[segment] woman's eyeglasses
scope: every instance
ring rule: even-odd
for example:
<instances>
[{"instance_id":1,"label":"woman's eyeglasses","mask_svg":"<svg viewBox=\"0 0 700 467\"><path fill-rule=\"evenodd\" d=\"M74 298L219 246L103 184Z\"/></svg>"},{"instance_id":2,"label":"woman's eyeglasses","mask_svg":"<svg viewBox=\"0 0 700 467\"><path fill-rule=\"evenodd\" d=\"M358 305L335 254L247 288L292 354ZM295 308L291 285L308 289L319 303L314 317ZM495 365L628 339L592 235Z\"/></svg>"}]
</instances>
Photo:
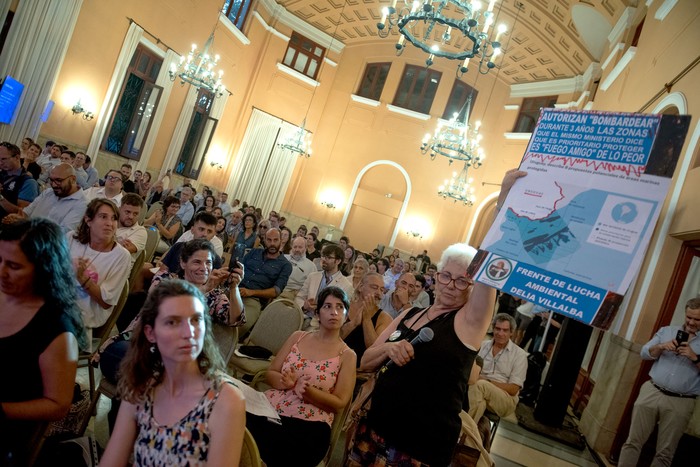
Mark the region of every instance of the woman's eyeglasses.
<instances>
[{"instance_id":1,"label":"woman's eyeglasses","mask_svg":"<svg viewBox=\"0 0 700 467\"><path fill-rule=\"evenodd\" d=\"M448 285L452 282L454 282L454 286L459 290L466 290L470 286L472 282L468 278L464 277L453 278L451 274L446 272L437 272L437 281L444 285Z\"/></svg>"}]
</instances>

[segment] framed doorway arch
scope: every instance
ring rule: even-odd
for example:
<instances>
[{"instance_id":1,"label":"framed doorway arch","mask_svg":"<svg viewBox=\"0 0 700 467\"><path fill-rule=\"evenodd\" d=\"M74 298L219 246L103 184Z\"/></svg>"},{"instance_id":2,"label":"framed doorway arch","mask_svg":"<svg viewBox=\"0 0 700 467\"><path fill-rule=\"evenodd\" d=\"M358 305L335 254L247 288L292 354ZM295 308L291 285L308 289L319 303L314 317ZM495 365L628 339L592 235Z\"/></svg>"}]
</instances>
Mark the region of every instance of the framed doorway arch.
<instances>
[{"instance_id":1,"label":"framed doorway arch","mask_svg":"<svg viewBox=\"0 0 700 467\"><path fill-rule=\"evenodd\" d=\"M412 187L410 177L405 169L399 164L393 161L387 160L378 160L366 165L361 169L356 178L347 203L345 212L340 225L340 230L344 230L357 193L358 188L363 177L370 169L380 165L389 165L399 170L403 176L406 184L406 193L388 246L393 247L401 225L411 194Z\"/></svg>"}]
</instances>

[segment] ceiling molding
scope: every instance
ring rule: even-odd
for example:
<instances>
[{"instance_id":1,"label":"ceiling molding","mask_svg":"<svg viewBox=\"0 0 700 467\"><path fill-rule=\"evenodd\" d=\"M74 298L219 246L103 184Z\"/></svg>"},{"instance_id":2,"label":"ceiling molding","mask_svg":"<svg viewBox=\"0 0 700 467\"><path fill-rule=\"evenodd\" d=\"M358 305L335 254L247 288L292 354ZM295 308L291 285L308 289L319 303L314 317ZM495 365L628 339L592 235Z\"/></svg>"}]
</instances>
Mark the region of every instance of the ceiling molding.
<instances>
[{"instance_id":1,"label":"ceiling molding","mask_svg":"<svg viewBox=\"0 0 700 467\"><path fill-rule=\"evenodd\" d=\"M278 19L281 23L289 27L322 46L329 49L335 53L340 54L343 50L345 46L340 40L334 38L330 35L316 28L289 12L283 7L278 4L273 0L260 0L259 4L263 6L273 17Z\"/></svg>"},{"instance_id":2,"label":"ceiling molding","mask_svg":"<svg viewBox=\"0 0 700 467\"><path fill-rule=\"evenodd\" d=\"M220 24L224 27L237 39L244 45L249 45L251 42L226 16L221 13L220 12L218 20Z\"/></svg>"},{"instance_id":3,"label":"ceiling molding","mask_svg":"<svg viewBox=\"0 0 700 467\"><path fill-rule=\"evenodd\" d=\"M635 56L637 48L635 47L630 47L625 53L610 73L601 83L600 88L602 91L606 91L620 75L622 72L633 58Z\"/></svg>"},{"instance_id":4,"label":"ceiling molding","mask_svg":"<svg viewBox=\"0 0 700 467\"><path fill-rule=\"evenodd\" d=\"M254 18L258 20L265 29L270 32L274 35L282 39L287 42L291 41L289 37L281 33L274 28L268 25L267 23L257 11L254 11L253 14Z\"/></svg>"},{"instance_id":5,"label":"ceiling molding","mask_svg":"<svg viewBox=\"0 0 700 467\"><path fill-rule=\"evenodd\" d=\"M627 7L623 12L615 25L608 36L608 43L613 44L619 41L622 35L632 24L637 8L633 7Z\"/></svg>"},{"instance_id":6,"label":"ceiling molding","mask_svg":"<svg viewBox=\"0 0 700 467\"><path fill-rule=\"evenodd\" d=\"M584 79L582 75L570 78L555 80L543 81L531 83L515 84L510 86L510 98L538 97L543 96L568 94L581 91L583 88Z\"/></svg>"},{"instance_id":7,"label":"ceiling molding","mask_svg":"<svg viewBox=\"0 0 700 467\"><path fill-rule=\"evenodd\" d=\"M663 21L673 8L677 4L678 0L665 0L663 4L659 7L654 16L654 18L658 20Z\"/></svg>"}]
</instances>

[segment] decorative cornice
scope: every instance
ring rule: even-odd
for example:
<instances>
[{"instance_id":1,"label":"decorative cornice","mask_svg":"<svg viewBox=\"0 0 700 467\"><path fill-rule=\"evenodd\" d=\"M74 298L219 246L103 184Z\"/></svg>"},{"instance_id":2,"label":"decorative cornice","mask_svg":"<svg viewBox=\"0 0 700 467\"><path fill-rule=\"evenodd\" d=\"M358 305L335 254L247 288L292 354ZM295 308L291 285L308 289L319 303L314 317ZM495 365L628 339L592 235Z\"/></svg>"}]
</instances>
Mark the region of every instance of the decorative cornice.
<instances>
[{"instance_id":1,"label":"decorative cornice","mask_svg":"<svg viewBox=\"0 0 700 467\"><path fill-rule=\"evenodd\" d=\"M367 105L373 107L378 107L381 103L378 101L364 97L353 94L350 95L352 101Z\"/></svg>"},{"instance_id":2,"label":"decorative cornice","mask_svg":"<svg viewBox=\"0 0 700 467\"><path fill-rule=\"evenodd\" d=\"M314 87L319 87L321 83L283 64L278 62L277 65L277 69L289 75Z\"/></svg>"},{"instance_id":3,"label":"decorative cornice","mask_svg":"<svg viewBox=\"0 0 700 467\"><path fill-rule=\"evenodd\" d=\"M504 137L508 140L528 140L531 138L532 134L531 132L527 133L504 133Z\"/></svg>"},{"instance_id":4,"label":"decorative cornice","mask_svg":"<svg viewBox=\"0 0 700 467\"><path fill-rule=\"evenodd\" d=\"M654 16L655 19L658 20L663 21L673 8L677 4L678 0L665 0L657 10Z\"/></svg>"},{"instance_id":5,"label":"decorative cornice","mask_svg":"<svg viewBox=\"0 0 700 467\"><path fill-rule=\"evenodd\" d=\"M224 15L221 12L218 19L219 23L223 25L229 32L244 45L248 45L251 43L249 39Z\"/></svg>"},{"instance_id":6,"label":"decorative cornice","mask_svg":"<svg viewBox=\"0 0 700 467\"><path fill-rule=\"evenodd\" d=\"M615 25L610 32L608 36L608 41L611 45L619 41L622 35L631 25L636 13L637 8L633 7L627 7L623 12L619 18Z\"/></svg>"},{"instance_id":7,"label":"decorative cornice","mask_svg":"<svg viewBox=\"0 0 700 467\"><path fill-rule=\"evenodd\" d=\"M542 96L568 94L581 91L583 87L583 76L579 75L574 77L564 79L543 81L530 83L516 84L510 86L510 98L538 97Z\"/></svg>"},{"instance_id":8,"label":"decorative cornice","mask_svg":"<svg viewBox=\"0 0 700 467\"><path fill-rule=\"evenodd\" d=\"M274 35L282 39L288 43L291 38L281 33L274 28L268 25L267 23L257 11L254 11L253 14L254 18L256 18L266 30L270 32Z\"/></svg>"},{"instance_id":9,"label":"decorative cornice","mask_svg":"<svg viewBox=\"0 0 700 467\"><path fill-rule=\"evenodd\" d=\"M629 47L629 48L617 63L616 65L606 78L601 82L600 88L602 91L606 91L620 75L634 57L636 53L637 47Z\"/></svg>"},{"instance_id":10,"label":"decorative cornice","mask_svg":"<svg viewBox=\"0 0 700 467\"><path fill-rule=\"evenodd\" d=\"M283 24L287 26L324 47L329 48L335 53L341 53L345 46L340 40L335 39L331 36L297 17L278 4L273 0L260 0L259 4L263 6L272 16L278 19Z\"/></svg>"},{"instance_id":11,"label":"decorative cornice","mask_svg":"<svg viewBox=\"0 0 700 467\"><path fill-rule=\"evenodd\" d=\"M603 63L601 67L604 71L607 67L617 54L619 52L623 50L625 45L622 43L617 43L611 50L608 56L604 62Z\"/></svg>"},{"instance_id":12,"label":"decorative cornice","mask_svg":"<svg viewBox=\"0 0 700 467\"><path fill-rule=\"evenodd\" d=\"M428 114L425 114L407 109L388 104L387 105L387 109L392 112L400 114L411 117L417 119L425 121L429 120L432 117Z\"/></svg>"}]
</instances>

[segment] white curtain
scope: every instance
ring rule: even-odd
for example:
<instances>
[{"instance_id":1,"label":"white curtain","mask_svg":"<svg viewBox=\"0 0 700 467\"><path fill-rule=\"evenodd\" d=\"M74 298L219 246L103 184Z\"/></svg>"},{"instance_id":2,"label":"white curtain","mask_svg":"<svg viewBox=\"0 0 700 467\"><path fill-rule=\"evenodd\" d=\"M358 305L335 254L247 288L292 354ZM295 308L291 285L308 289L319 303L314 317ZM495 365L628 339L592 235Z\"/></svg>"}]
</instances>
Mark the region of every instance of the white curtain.
<instances>
[{"instance_id":1,"label":"white curtain","mask_svg":"<svg viewBox=\"0 0 700 467\"><path fill-rule=\"evenodd\" d=\"M4 24L5 18L6 20L6 16L9 11L10 3L11 5L11 0L0 0L0 24Z\"/></svg>"},{"instance_id":2,"label":"white curtain","mask_svg":"<svg viewBox=\"0 0 700 467\"><path fill-rule=\"evenodd\" d=\"M179 60L179 55L168 48L155 84L163 88L157 108L152 120L149 136L144 145L141 154L140 160L136 163L135 170L146 171L157 135L164 115L172 88L173 83L170 79L169 72L171 64Z\"/></svg>"},{"instance_id":3,"label":"white curtain","mask_svg":"<svg viewBox=\"0 0 700 467\"><path fill-rule=\"evenodd\" d=\"M133 22L130 25L126 35L119 55L101 108L97 116L97 120L87 151L93 160L92 165L94 166L100 144L105 133L121 89L125 71L128 67L138 44L143 34L143 29Z\"/></svg>"},{"instance_id":4,"label":"white curtain","mask_svg":"<svg viewBox=\"0 0 700 467\"><path fill-rule=\"evenodd\" d=\"M280 139L299 128L271 115L254 108L251 117L234 165L232 175L225 190L233 197L252 204L266 212L272 209L280 208L298 157L280 149L276 143Z\"/></svg>"},{"instance_id":5,"label":"white curtain","mask_svg":"<svg viewBox=\"0 0 700 467\"><path fill-rule=\"evenodd\" d=\"M18 143L26 136L36 139L41 124L40 119L48 101L56 81L67 50L83 0L22 0L18 4L0 59L0 78L10 75L25 86L13 124L0 126L0 139Z\"/></svg>"}]
</instances>

